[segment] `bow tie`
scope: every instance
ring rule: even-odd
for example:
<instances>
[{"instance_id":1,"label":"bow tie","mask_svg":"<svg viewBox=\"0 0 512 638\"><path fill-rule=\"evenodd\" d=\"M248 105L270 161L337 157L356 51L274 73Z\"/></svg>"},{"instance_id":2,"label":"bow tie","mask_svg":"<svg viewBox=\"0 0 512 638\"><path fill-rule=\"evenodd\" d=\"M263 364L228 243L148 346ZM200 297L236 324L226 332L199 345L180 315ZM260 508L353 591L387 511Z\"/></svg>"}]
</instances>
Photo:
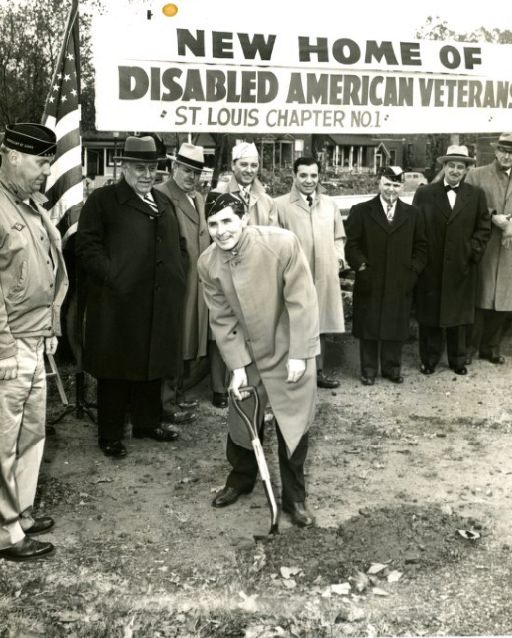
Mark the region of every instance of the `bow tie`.
<instances>
[{"instance_id":1,"label":"bow tie","mask_svg":"<svg viewBox=\"0 0 512 638\"><path fill-rule=\"evenodd\" d=\"M455 187L450 185L446 185L445 188L446 192L448 192L451 190L452 190L456 193L458 192L459 188L459 186L455 186Z\"/></svg>"}]
</instances>

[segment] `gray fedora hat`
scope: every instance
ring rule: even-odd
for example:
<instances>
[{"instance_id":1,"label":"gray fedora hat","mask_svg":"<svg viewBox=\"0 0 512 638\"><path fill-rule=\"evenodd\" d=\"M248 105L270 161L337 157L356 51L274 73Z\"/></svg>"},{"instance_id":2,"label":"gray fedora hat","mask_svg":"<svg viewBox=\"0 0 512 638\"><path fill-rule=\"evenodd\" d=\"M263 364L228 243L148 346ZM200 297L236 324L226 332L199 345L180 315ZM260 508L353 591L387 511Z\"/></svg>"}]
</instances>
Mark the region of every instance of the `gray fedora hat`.
<instances>
[{"instance_id":1,"label":"gray fedora hat","mask_svg":"<svg viewBox=\"0 0 512 638\"><path fill-rule=\"evenodd\" d=\"M444 163L450 161L459 161L464 162L468 164L476 164L476 159L469 156L469 152L467 147L463 145L452 145L447 148L446 154L437 158L437 163Z\"/></svg>"},{"instance_id":2,"label":"gray fedora hat","mask_svg":"<svg viewBox=\"0 0 512 638\"><path fill-rule=\"evenodd\" d=\"M502 133L499 138L497 142L492 142L491 145L499 150L502 149L506 151L512 151L512 133Z\"/></svg>"},{"instance_id":3,"label":"gray fedora hat","mask_svg":"<svg viewBox=\"0 0 512 638\"><path fill-rule=\"evenodd\" d=\"M121 155L113 157L115 160L119 160L139 162L156 162L167 159L159 155L156 147L156 143L153 137L149 136L140 137L134 136L128 136L125 141L123 150Z\"/></svg>"}]
</instances>

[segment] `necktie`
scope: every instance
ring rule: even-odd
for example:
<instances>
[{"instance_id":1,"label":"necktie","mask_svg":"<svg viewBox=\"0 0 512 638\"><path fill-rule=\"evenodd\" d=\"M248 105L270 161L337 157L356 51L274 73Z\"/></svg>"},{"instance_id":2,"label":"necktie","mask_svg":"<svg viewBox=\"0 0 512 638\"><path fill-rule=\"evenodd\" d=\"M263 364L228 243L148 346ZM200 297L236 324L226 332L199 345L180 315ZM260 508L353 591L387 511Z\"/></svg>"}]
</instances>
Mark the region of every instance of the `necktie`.
<instances>
[{"instance_id":1,"label":"necktie","mask_svg":"<svg viewBox=\"0 0 512 638\"><path fill-rule=\"evenodd\" d=\"M310 208L313 204L313 200L312 196L308 194L306 197L308 204Z\"/></svg>"},{"instance_id":2,"label":"necktie","mask_svg":"<svg viewBox=\"0 0 512 638\"><path fill-rule=\"evenodd\" d=\"M459 186L453 186L447 185L445 186L446 192L453 191L456 193L458 192L459 188Z\"/></svg>"},{"instance_id":3,"label":"necktie","mask_svg":"<svg viewBox=\"0 0 512 638\"><path fill-rule=\"evenodd\" d=\"M386 214L388 220L390 223L393 219L392 208L393 210L393 204L389 203L387 203L387 207Z\"/></svg>"},{"instance_id":4,"label":"necktie","mask_svg":"<svg viewBox=\"0 0 512 638\"><path fill-rule=\"evenodd\" d=\"M240 194L242 199L247 207L249 206L250 200L250 190L242 187L240 187Z\"/></svg>"},{"instance_id":5,"label":"necktie","mask_svg":"<svg viewBox=\"0 0 512 638\"><path fill-rule=\"evenodd\" d=\"M157 205L150 194L148 192L144 197L143 199L146 204L151 208L155 215L159 214L158 206Z\"/></svg>"}]
</instances>

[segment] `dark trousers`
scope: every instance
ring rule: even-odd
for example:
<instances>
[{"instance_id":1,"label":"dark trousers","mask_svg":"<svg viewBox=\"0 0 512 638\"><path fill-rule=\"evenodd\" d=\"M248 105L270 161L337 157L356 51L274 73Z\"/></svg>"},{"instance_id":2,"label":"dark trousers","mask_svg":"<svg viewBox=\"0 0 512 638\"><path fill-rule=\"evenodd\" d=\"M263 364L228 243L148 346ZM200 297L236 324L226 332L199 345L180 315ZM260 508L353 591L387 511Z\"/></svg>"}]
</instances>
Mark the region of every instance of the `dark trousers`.
<instances>
[{"instance_id":1,"label":"dark trousers","mask_svg":"<svg viewBox=\"0 0 512 638\"><path fill-rule=\"evenodd\" d=\"M403 341L360 339L360 352L361 374L366 377L373 378L377 375L379 367L379 353L381 373L384 376L400 376Z\"/></svg>"},{"instance_id":2,"label":"dark trousers","mask_svg":"<svg viewBox=\"0 0 512 638\"><path fill-rule=\"evenodd\" d=\"M295 502L303 502L306 496L305 485L304 468L308 447L308 433L304 434L290 458L288 458L286 444L276 421L276 429L278 445L278 453L282 490L282 504L291 504ZM228 433L227 444L227 457L232 469L226 481L226 486L230 486L241 492L249 492L253 489L258 473L258 468L254 451L235 444ZM260 440L263 440L263 425L260 430Z\"/></svg>"},{"instance_id":3,"label":"dark trousers","mask_svg":"<svg viewBox=\"0 0 512 638\"><path fill-rule=\"evenodd\" d=\"M426 326L419 324L419 346L420 358L423 365L430 367L436 367L440 360L444 349L445 334L446 332L446 344L448 363L449 367L453 369L463 367L465 364L467 353L466 343L467 335L470 326L464 325L449 327L445 329L440 327Z\"/></svg>"},{"instance_id":4,"label":"dark trousers","mask_svg":"<svg viewBox=\"0 0 512 638\"><path fill-rule=\"evenodd\" d=\"M320 354L316 356L316 360L317 372L322 372L324 367L324 362L326 346L326 334L319 334L320 346Z\"/></svg>"},{"instance_id":5,"label":"dark trousers","mask_svg":"<svg viewBox=\"0 0 512 638\"><path fill-rule=\"evenodd\" d=\"M183 361L183 371L181 375L173 379L164 379L162 383L161 394L162 408L165 413L172 414L177 408L177 404L184 399L185 395L183 388L183 380L188 374L189 361ZM210 362L211 387L213 392L222 393L227 393L227 389L229 382L229 372L221 356L216 343L213 339L208 342L208 351Z\"/></svg>"},{"instance_id":6,"label":"dark trousers","mask_svg":"<svg viewBox=\"0 0 512 638\"><path fill-rule=\"evenodd\" d=\"M153 430L159 426L161 413L160 393L161 387L161 379L149 381L135 381L111 379L97 379L98 432L99 438L110 441L122 440L126 417L130 415L133 428L143 430Z\"/></svg>"},{"instance_id":7,"label":"dark trousers","mask_svg":"<svg viewBox=\"0 0 512 638\"><path fill-rule=\"evenodd\" d=\"M226 393L229 382L230 373L221 355L215 340L210 340L209 343L210 368L211 382L211 388L214 393Z\"/></svg>"},{"instance_id":8,"label":"dark trousers","mask_svg":"<svg viewBox=\"0 0 512 638\"><path fill-rule=\"evenodd\" d=\"M476 308L475 320L470 335L470 341L469 348L472 355L477 353L484 358L500 355L500 346L502 337L507 321L511 314L510 312L497 311L489 309L482 309Z\"/></svg>"}]
</instances>

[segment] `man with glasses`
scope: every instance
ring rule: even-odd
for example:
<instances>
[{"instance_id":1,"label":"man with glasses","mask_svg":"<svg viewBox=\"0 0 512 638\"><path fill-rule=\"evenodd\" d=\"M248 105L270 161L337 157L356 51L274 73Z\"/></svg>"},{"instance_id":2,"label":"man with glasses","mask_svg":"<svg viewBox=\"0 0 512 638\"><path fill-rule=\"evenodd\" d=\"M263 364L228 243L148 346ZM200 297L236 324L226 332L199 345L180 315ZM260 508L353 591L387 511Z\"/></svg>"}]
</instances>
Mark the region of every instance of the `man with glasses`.
<instances>
[{"instance_id":1,"label":"man with glasses","mask_svg":"<svg viewBox=\"0 0 512 638\"><path fill-rule=\"evenodd\" d=\"M176 376L180 364L183 305L188 265L186 249L181 237L175 211L167 198L153 188L159 158L154 138L129 136L125 142L121 160L122 178L118 183L97 189L89 196L81 212L76 241L77 256L87 276L87 289L84 355L84 369L97 378L99 446L108 457L124 457L127 452L122 442L125 419L131 418L133 437L165 442L177 439L178 433L161 422L161 403L160 398L162 379Z\"/></svg>"},{"instance_id":2,"label":"man with glasses","mask_svg":"<svg viewBox=\"0 0 512 638\"><path fill-rule=\"evenodd\" d=\"M512 182L511 178L512 162L512 133L503 133L496 143L491 144L495 149L495 159L491 164L472 169L466 179L466 183L478 186L485 192L488 208L491 215L491 235L486 249L479 266L479 271L475 321L471 338L469 364L472 355L478 353L480 357L498 365L505 363L505 357L501 354L500 347L505 326L512 310Z\"/></svg>"},{"instance_id":3,"label":"man with glasses","mask_svg":"<svg viewBox=\"0 0 512 638\"><path fill-rule=\"evenodd\" d=\"M424 216L427 241L427 265L419 277L416 292L416 310L419 327L419 345L422 374L429 375L434 372L443 352L445 333L448 364L456 375L466 375L466 341L468 328L474 321L475 310L477 265L483 254L490 235L491 227L484 191L463 181L469 166L475 163L466 146L452 145L437 161L443 165L443 180L418 188L412 201Z\"/></svg>"}]
</instances>

